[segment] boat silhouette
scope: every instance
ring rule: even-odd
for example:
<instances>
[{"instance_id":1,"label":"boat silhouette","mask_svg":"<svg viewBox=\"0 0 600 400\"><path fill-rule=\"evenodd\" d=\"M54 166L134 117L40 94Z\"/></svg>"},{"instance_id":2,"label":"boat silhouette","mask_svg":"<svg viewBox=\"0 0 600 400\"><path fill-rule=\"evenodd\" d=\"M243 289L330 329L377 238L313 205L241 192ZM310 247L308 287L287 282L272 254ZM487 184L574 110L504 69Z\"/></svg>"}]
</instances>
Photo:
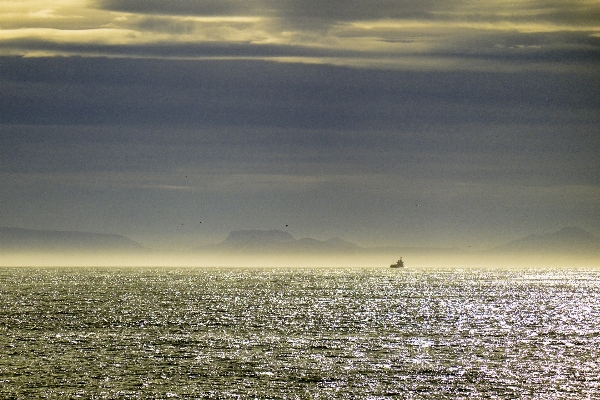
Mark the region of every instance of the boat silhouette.
<instances>
[{"instance_id":1,"label":"boat silhouette","mask_svg":"<svg viewBox=\"0 0 600 400\"><path fill-rule=\"evenodd\" d=\"M395 264L390 265L391 268L404 268L404 263L401 257Z\"/></svg>"}]
</instances>

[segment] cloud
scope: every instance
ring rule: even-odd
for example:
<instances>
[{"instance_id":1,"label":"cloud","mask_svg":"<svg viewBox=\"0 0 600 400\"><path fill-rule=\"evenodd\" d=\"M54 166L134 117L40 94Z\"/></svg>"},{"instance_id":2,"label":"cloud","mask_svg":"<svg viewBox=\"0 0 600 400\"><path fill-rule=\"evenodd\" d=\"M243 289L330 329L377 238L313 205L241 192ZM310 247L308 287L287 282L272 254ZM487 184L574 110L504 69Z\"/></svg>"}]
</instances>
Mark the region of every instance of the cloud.
<instances>
[{"instance_id":1,"label":"cloud","mask_svg":"<svg viewBox=\"0 0 600 400\"><path fill-rule=\"evenodd\" d=\"M600 47L597 36L600 28L595 17L600 14L600 3L587 1L552 2L460 1L380 1L368 4L361 1L302 2L290 0L284 1L105 1L96 4L96 8L65 0L48 7L34 0L10 6L10 18L0 16L0 52L6 54L41 55L101 55L129 57L195 58L204 57L257 58L274 60L388 68L468 69L475 70L508 68L554 68L576 62L588 68L596 62Z\"/></svg>"},{"instance_id":2,"label":"cloud","mask_svg":"<svg viewBox=\"0 0 600 400\"><path fill-rule=\"evenodd\" d=\"M433 23L452 23L487 29L497 24L493 29L508 29L533 23L539 26L571 28L597 28L600 14L600 4L596 1L577 0L557 1L514 1L494 0L485 2L462 0L443 1L435 0L383 0L375 2L334 0L325 2L309 0L255 0L242 2L234 0L208 1L182 1L168 2L155 0L145 1L131 0L117 1L109 0L98 3L100 8L113 11L140 14L183 16L256 16L282 20L281 25L290 25L298 29L321 29L329 26L351 22L369 21L421 23L425 23L430 27L434 27Z\"/></svg>"},{"instance_id":3,"label":"cloud","mask_svg":"<svg viewBox=\"0 0 600 400\"><path fill-rule=\"evenodd\" d=\"M143 60L96 58L58 58L34 59L4 58L0 66L5 86L0 99L5 106L0 109L0 121L27 124L47 123L62 124L103 123L188 124L246 126L277 126L287 128L356 128L383 129L427 121L432 124L451 123L499 123L517 121L523 123L539 121L573 123L589 117L598 106L598 76L569 73L553 73L437 72L394 71L358 69L318 65L282 64L253 61L223 61ZM225 51L217 46L216 52Z\"/></svg>"},{"instance_id":4,"label":"cloud","mask_svg":"<svg viewBox=\"0 0 600 400\"><path fill-rule=\"evenodd\" d=\"M98 29L115 17L108 12L95 9L89 7L89 2L77 0L54 0L50 2L41 0L21 0L19 1L13 1L3 2L2 7L2 13L0 13L0 25L3 29L43 28L69 30L74 29Z\"/></svg>"},{"instance_id":5,"label":"cloud","mask_svg":"<svg viewBox=\"0 0 600 400\"><path fill-rule=\"evenodd\" d=\"M228 0L204 0L200 1L194 0L163 1L159 0L103 0L98 3L99 8L115 11L131 13L170 15L191 15L214 16L241 15L252 15L264 13L265 9L262 1L250 0L246 1Z\"/></svg>"},{"instance_id":6,"label":"cloud","mask_svg":"<svg viewBox=\"0 0 600 400\"><path fill-rule=\"evenodd\" d=\"M0 123L4 173L111 171L117 173L148 171L159 173L188 170L188 175L253 174L260 176L305 176L340 180L340 176L385 174L411 177L411 183L447 180L451 182L543 184L597 184L598 171L597 150L600 146L597 135L600 81L585 74L527 73L417 72L358 69L320 65L279 64L255 61L204 61L67 58L0 58ZM155 187L193 187L192 182L147 182Z\"/></svg>"}]
</instances>

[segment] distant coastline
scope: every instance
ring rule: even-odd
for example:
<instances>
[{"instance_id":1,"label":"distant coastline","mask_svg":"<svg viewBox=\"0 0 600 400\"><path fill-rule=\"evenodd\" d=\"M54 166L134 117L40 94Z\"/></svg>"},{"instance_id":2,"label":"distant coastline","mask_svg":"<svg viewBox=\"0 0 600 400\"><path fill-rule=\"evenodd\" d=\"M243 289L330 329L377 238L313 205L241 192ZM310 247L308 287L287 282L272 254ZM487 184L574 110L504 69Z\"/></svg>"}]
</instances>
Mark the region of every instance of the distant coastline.
<instances>
[{"instance_id":1,"label":"distant coastline","mask_svg":"<svg viewBox=\"0 0 600 400\"><path fill-rule=\"evenodd\" d=\"M40 230L35 230L12 227L0 227L0 251L89 251L93 250L102 251L110 250L133 251L147 250L144 246L122 235L72 231Z\"/></svg>"},{"instance_id":2,"label":"distant coastline","mask_svg":"<svg viewBox=\"0 0 600 400\"><path fill-rule=\"evenodd\" d=\"M409 253L434 255L489 254L600 254L600 239L592 234L580 228L566 227L554 232L530 235L487 250L475 252L457 248L413 247L392 246L382 247L362 247L339 238L320 240L306 237L297 239L289 233L281 230L247 230L233 231L220 243L195 247L188 251L195 253L211 253L312 254L374 254L378 253L393 254ZM153 251L139 243L122 235L72 231L36 230L13 227L0 227L0 251L24 252L29 251Z\"/></svg>"}]
</instances>

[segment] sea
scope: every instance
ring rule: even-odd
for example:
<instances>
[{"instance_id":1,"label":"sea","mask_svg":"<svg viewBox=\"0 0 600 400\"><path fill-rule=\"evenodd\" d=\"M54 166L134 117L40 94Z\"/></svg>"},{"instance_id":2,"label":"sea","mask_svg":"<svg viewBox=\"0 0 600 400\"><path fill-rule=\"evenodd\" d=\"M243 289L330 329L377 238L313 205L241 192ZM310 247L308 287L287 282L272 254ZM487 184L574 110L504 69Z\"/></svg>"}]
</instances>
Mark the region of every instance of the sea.
<instances>
[{"instance_id":1,"label":"sea","mask_svg":"<svg viewBox=\"0 0 600 400\"><path fill-rule=\"evenodd\" d=\"M600 269L504 269L276 268L32 268L0 267L0 399L511 399L600 399Z\"/></svg>"}]
</instances>

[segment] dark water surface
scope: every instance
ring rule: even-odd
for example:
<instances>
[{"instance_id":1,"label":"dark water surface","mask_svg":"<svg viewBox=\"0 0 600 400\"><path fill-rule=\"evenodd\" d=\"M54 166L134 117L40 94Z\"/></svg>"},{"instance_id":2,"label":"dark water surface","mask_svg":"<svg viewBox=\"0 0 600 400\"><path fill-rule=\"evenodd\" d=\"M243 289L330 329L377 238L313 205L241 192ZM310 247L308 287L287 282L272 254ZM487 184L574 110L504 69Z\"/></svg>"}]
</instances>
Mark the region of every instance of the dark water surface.
<instances>
[{"instance_id":1,"label":"dark water surface","mask_svg":"<svg viewBox=\"0 0 600 400\"><path fill-rule=\"evenodd\" d=\"M118 398L122 399L185 398L359 399L500 398L573 399L600 398L600 270L486 270L278 269L4 268L0 268L0 398Z\"/></svg>"}]
</instances>

